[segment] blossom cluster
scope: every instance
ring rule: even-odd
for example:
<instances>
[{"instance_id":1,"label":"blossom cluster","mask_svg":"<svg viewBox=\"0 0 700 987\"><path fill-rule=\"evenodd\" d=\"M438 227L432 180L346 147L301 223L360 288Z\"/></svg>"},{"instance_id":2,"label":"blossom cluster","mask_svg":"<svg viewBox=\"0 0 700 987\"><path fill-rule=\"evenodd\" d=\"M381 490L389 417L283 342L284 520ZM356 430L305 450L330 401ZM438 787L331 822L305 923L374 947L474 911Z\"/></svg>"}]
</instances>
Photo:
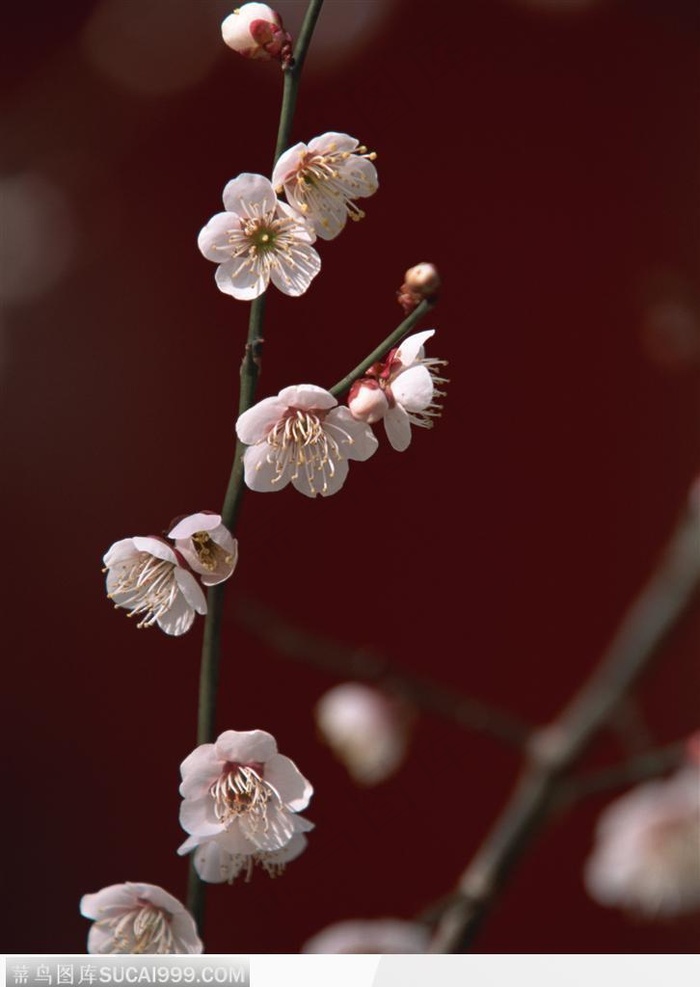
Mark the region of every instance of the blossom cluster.
<instances>
[{"instance_id":1,"label":"blossom cluster","mask_svg":"<svg viewBox=\"0 0 700 987\"><path fill-rule=\"evenodd\" d=\"M425 357L424 343L433 336L435 330L427 330L408 337L381 361L369 367L365 376L355 382L350 389L347 406L339 406L336 398L328 390L309 384L286 387L275 397L263 399L239 417L236 427L238 438L247 447L243 456L246 484L255 491L273 491L282 489L289 484L307 496L329 496L341 488L347 476L350 460L364 461L374 454L379 444L370 426L382 420L390 445L399 452L407 449L411 441L411 426L430 427L440 412L439 400L445 393L439 388L445 381L438 372L444 361Z\"/></svg>"},{"instance_id":2,"label":"blossom cluster","mask_svg":"<svg viewBox=\"0 0 700 987\"><path fill-rule=\"evenodd\" d=\"M215 278L219 290L240 300L252 300L265 292L270 282L288 296L299 296L305 292L321 267L320 257L312 245L318 237L332 240L343 230L348 217L359 220L364 214L355 203L356 199L372 195L378 186L376 169L372 163L373 155L347 134L329 132L306 143L299 143L282 154L275 167L271 179L258 174L244 173L228 182L223 193L224 211L213 216L198 235L198 246L204 256L218 265ZM279 199L276 193L285 191L287 202Z\"/></svg>"},{"instance_id":3,"label":"blossom cluster","mask_svg":"<svg viewBox=\"0 0 700 987\"><path fill-rule=\"evenodd\" d=\"M167 635L178 636L184 634L192 625L195 613L206 614L207 605L202 586L209 587L228 579L234 571L238 556L237 542L223 524L220 515L209 512L200 512L181 519L172 527L167 536L138 536L122 539L113 544L103 558L107 592L115 607L129 610L129 616L137 616L139 629L157 624Z\"/></svg>"}]
</instances>

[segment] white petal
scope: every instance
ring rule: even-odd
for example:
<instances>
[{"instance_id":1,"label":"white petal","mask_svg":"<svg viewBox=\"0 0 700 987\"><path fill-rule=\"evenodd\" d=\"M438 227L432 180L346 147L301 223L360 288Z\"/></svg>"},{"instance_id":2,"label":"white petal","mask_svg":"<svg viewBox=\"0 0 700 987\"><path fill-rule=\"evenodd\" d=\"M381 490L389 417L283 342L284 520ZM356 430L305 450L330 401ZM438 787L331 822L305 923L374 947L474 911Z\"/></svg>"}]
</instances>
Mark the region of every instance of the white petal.
<instances>
[{"instance_id":1,"label":"white petal","mask_svg":"<svg viewBox=\"0 0 700 987\"><path fill-rule=\"evenodd\" d=\"M199 838L211 837L222 832L225 826L216 819L214 808L214 800L208 792L205 796L197 799L184 799L180 805L179 820L183 829L188 833Z\"/></svg>"},{"instance_id":2,"label":"white petal","mask_svg":"<svg viewBox=\"0 0 700 987\"><path fill-rule=\"evenodd\" d=\"M352 193L352 198L361 198L373 195L378 190L378 180L376 168L372 162L366 158L359 156L352 156L342 165L341 176L345 184L350 186Z\"/></svg>"},{"instance_id":3,"label":"white petal","mask_svg":"<svg viewBox=\"0 0 700 987\"><path fill-rule=\"evenodd\" d=\"M391 409L387 413L384 418L384 424L387 437L393 448L398 451L405 451L411 443L411 428L407 413L398 405Z\"/></svg>"},{"instance_id":4,"label":"white petal","mask_svg":"<svg viewBox=\"0 0 700 987\"><path fill-rule=\"evenodd\" d=\"M233 248L229 239L230 233L240 233L240 222L238 217L230 212L222 212L213 216L202 229L198 236L197 244L200 251L207 259L216 263L221 263L230 259Z\"/></svg>"},{"instance_id":5,"label":"white petal","mask_svg":"<svg viewBox=\"0 0 700 987\"><path fill-rule=\"evenodd\" d=\"M201 954L203 950L203 944L197 933L197 928L193 917L184 909L172 915L170 924L176 948L179 953L194 954Z\"/></svg>"},{"instance_id":6,"label":"white petal","mask_svg":"<svg viewBox=\"0 0 700 987\"><path fill-rule=\"evenodd\" d=\"M222 765L222 759L218 757L214 743L198 745L182 762L180 766L182 782L179 788L180 794L184 797L196 798L205 795L221 773Z\"/></svg>"},{"instance_id":7,"label":"white petal","mask_svg":"<svg viewBox=\"0 0 700 987\"><path fill-rule=\"evenodd\" d=\"M332 409L337 405L337 400L330 392L318 386L310 384L293 385L285 388L278 395L279 400L284 403L285 407L299 409L307 411Z\"/></svg>"},{"instance_id":8,"label":"white petal","mask_svg":"<svg viewBox=\"0 0 700 987\"><path fill-rule=\"evenodd\" d=\"M275 189L280 188L297 170L302 159L303 155L307 148L305 144L300 142L290 148L283 153L278 160L274 168L272 176L272 184Z\"/></svg>"},{"instance_id":9,"label":"white petal","mask_svg":"<svg viewBox=\"0 0 700 987\"><path fill-rule=\"evenodd\" d=\"M258 492L274 492L285 488L291 479L294 468L292 464L287 463L282 471L278 471L275 461L271 459L271 450L267 443L263 441L246 449L243 458L245 483L249 488Z\"/></svg>"},{"instance_id":10,"label":"white petal","mask_svg":"<svg viewBox=\"0 0 700 987\"><path fill-rule=\"evenodd\" d=\"M194 620L194 610L190 607L182 594L178 593L168 611L163 615L157 619L158 626L167 634L174 636L180 636L185 633L191 626Z\"/></svg>"},{"instance_id":11,"label":"white petal","mask_svg":"<svg viewBox=\"0 0 700 987\"><path fill-rule=\"evenodd\" d=\"M138 890L138 897L142 898L150 902L157 907L165 910L172 915L185 912L185 908L180 901L159 886L147 884L131 885Z\"/></svg>"},{"instance_id":12,"label":"white petal","mask_svg":"<svg viewBox=\"0 0 700 987\"><path fill-rule=\"evenodd\" d=\"M365 423L354 419L349 409L345 405L331 411L327 416L325 422L325 427L339 443L343 455L349 460L364 461L371 457L378 447L378 442L371 428Z\"/></svg>"},{"instance_id":13,"label":"white petal","mask_svg":"<svg viewBox=\"0 0 700 987\"><path fill-rule=\"evenodd\" d=\"M178 855L185 855L200 845L200 839L195 836L188 836L186 840L178 847L177 852Z\"/></svg>"},{"instance_id":14,"label":"white petal","mask_svg":"<svg viewBox=\"0 0 700 987\"><path fill-rule=\"evenodd\" d=\"M114 938L113 932L109 930L101 928L97 924L93 924L89 930L87 944L87 953L97 955L111 952Z\"/></svg>"},{"instance_id":15,"label":"white petal","mask_svg":"<svg viewBox=\"0 0 700 987\"><path fill-rule=\"evenodd\" d=\"M259 730L243 731L228 730L221 734L218 738L215 745L217 756L224 760L241 764L264 763L277 754L277 745L274 737L266 731Z\"/></svg>"},{"instance_id":16,"label":"white petal","mask_svg":"<svg viewBox=\"0 0 700 987\"><path fill-rule=\"evenodd\" d=\"M177 564L177 559L171 547L165 541L155 537L143 537L137 536L132 539L134 545L137 550L141 552L146 552L157 558Z\"/></svg>"},{"instance_id":17,"label":"white petal","mask_svg":"<svg viewBox=\"0 0 700 987\"><path fill-rule=\"evenodd\" d=\"M308 146L310 151L320 154L328 154L337 151L354 151L359 145L359 141L345 133L339 132L327 132L315 138L310 141Z\"/></svg>"},{"instance_id":18,"label":"white petal","mask_svg":"<svg viewBox=\"0 0 700 987\"><path fill-rule=\"evenodd\" d=\"M241 216L250 216L271 213L276 209L277 199L272 184L268 179L261 175L249 173L244 173L227 183L223 193L223 201L226 209ZM251 206L258 206L258 210L253 210Z\"/></svg>"},{"instance_id":19,"label":"white petal","mask_svg":"<svg viewBox=\"0 0 700 987\"><path fill-rule=\"evenodd\" d=\"M284 415L290 406L283 396L289 388L276 397L270 397L263 399L240 415L236 424L236 433L241 442L247 445L252 445L265 438L269 431Z\"/></svg>"},{"instance_id":20,"label":"white petal","mask_svg":"<svg viewBox=\"0 0 700 987\"><path fill-rule=\"evenodd\" d=\"M239 300L253 300L265 291L270 280L264 270L256 265L251 266L245 259L238 258L219 265L215 273L215 280L219 290L234 297Z\"/></svg>"},{"instance_id":21,"label":"white petal","mask_svg":"<svg viewBox=\"0 0 700 987\"><path fill-rule=\"evenodd\" d=\"M401 373L392 381L391 391L397 403L401 405L407 412L414 413L422 411L430 405L434 395L434 385L432 377L426 367L421 364L415 364Z\"/></svg>"},{"instance_id":22,"label":"white petal","mask_svg":"<svg viewBox=\"0 0 700 987\"><path fill-rule=\"evenodd\" d=\"M83 895L80 901L80 912L84 917L97 920L108 914L112 914L118 911L129 910L134 907L137 895L135 894L131 885L127 883L122 883L106 887L97 892Z\"/></svg>"},{"instance_id":23,"label":"white petal","mask_svg":"<svg viewBox=\"0 0 700 987\"><path fill-rule=\"evenodd\" d=\"M280 849L289 842L294 833L293 815L284 808L269 801L267 808L265 825L263 827L257 818L245 813L239 816L239 825L243 833L256 849L266 851L274 851Z\"/></svg>"},{"instance_id":24,"label":"white petal","mask_svg":"<svg viewBox=\"0 0 700 987\"><path fill-rule=\"evenodd\" d=\"M207 606L205 594L193 574L178 566L174 572L175 579L189 607L193 608L198 613L203 615L207 613Z\"/></svg>"},{"instance_id":25,"label":"white petal","mask_svg":"<svg viewBox=\"0 0 700 987\"><path fill-rule=\"evenodd\" d=\"M211 513L199 512L184 518L175 525L172 530L168 533L168 537L175 540L182 539L187 539L197 532L202 531L206 531L210 532L217 528L221 523L221 516L217 514Z\"/></svg>"},{"instance_id":26,"label":"white petal","mask_svg":"<svg viewBox=\"0 0 700 987\"><path fill-rule=\"evenodd\" d=\"M264 776L266 781L275 788L283 802L292 810L296 812L303 810L308 804L313 792L312 786L303 776L293 761L286 756L278 754L270 759L266 764Z\"/></svg>"},{"instance_id":27,"label":"white petal","mask_svg":"<svg viewBox=\"0 0 700 987\"><path fill-rule=\"evenodd\" d=\"M108 549L103 558L103 563L106 567L110 567L136 557L139 551L134 545L133 538L125 538L116 542Z\"/></svg>"},{"instance_id":28,"label":"white petal","mask_svg":"<svg viewBox=\"0 0 700 987\"><path fill-rule=\"evenodd\" d=\"M336 238L342 231L347 223L348 213L344 201L328 196L324 196L324 203L323 210L308 214L317 235L322 239L328 241Z\"/></svg>"},{"instance_id":29,"label":"white petal","mask_svg":"<svg viewBox=\"0 0 700 987\"><path fill-rule=\"evenodd\" d=\"M194 866L200 878L209 883L220 883L232 880L237 874L241 868L242 862L235 868L234 860L229 852L222 848L217 840L212 840L202 845L195 851L194 860Z\"/></svg>"},{"instance_id":30,"label":"white petal","mask_svg":"<svg viewBox=\"0 0 700 987\"><path fill-rule=\"evenodd\" d=\"M425 342L434 335L435 330L427 330L412 335L406 338L401 344L396 354L396 358L399 359L404 367L408 367L423 355L422 350Z\"/></svg>"},{"instance_id":31,"label":"white petal","mask_svg":"<svg viewBox=\"0 0 700 987\"><path fill-rule=\"evenodd\" d=\"M292 483L296 490L308 497L329 496L335 493L343 486L349 470L349 465L346 459L333 460L334 469L332 475L327 468L325 475L318 471L313 472L310 481L304 471L300 469L297 476L292 479Z\"/></svg>"},{"instance_id":32,"label":"white petal","mask_svg":"<svg viewBox=\"0 0 700 987\"><path fill-rule=\"evenodd\" d=\"M291 249L292 253L291 259L284 253L278 254L278 264L272 267L270 276L273 283L279 290L291 297L298 297L307 290L312 280L321 269L321 260L314 248L304 243L297 242Z\"/></svg>"}]
</instances>

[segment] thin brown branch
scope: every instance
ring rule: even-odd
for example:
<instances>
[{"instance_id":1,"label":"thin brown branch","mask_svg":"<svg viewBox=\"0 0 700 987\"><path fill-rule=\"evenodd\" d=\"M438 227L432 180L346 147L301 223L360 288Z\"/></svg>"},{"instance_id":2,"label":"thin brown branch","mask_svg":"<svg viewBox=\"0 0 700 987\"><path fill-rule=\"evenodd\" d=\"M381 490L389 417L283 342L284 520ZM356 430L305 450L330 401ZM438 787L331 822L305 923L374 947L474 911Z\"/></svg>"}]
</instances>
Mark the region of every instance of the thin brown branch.
<instances>
[{"instance_id":1,"label":"thin brown branch","mask_svg":"<svg viewBox=\"0 0 700 987\"><path fill-rule=\"evenodd\" d=\"M562 782L557 793L557 802L559 806L565 807L588 797L605 793L659 776L681 765L686 757L686 744L682 741L637 755L621 763L576 775Z\"/></svg>"},{"instance_id":2,"label":"thin brown branch","mask_svg":"<svg viewBox=\"0 0 700 987\"><path fill-rule=\"evenodd\" d=\"M357 649L333 639L327 639L290 623L259 601L238 598L234 611L237 622L253 633L277 653L293 660L306 662L340 677L369 682L384 690L401 696L418 708L438 715L468 728L491 736L511 746L523 750L532 731L515 717L476 699L460 696L428 679L400 669L375 652Z\"/></svg>"},{"instance_id":3,"label":"thin brown branch","mask_svg":"<svg viewBox=\"0 0 700 987\"><path fill-rule=\"evenodd\" d=\"M443 913L431 945L432 952L463 952L469 949L485 918L506 882L514 866L548 817L555 804L560 785L610 718L654 657L659 654L669 634L689 608L696 595L700 581L700 527L697 506L691 505L674 532L659 565L628 611L594 672L553 723L535 734L529 747L526 766L507 805L458 883L456 897Z\"/></svg>"}]
</instances>

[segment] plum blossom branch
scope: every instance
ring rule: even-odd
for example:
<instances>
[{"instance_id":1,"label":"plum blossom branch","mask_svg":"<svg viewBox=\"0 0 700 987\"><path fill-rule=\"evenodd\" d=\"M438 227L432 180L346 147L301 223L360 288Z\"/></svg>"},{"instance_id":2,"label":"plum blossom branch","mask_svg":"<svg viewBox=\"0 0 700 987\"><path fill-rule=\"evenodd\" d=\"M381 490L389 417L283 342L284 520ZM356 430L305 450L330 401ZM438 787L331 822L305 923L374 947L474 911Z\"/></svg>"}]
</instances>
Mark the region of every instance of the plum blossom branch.
<instances>
[{"instance_id":1,"label":"plum blossom branch","mask_svg":"<svg viewBox=\"0 0 700 987\"><path fill-rule=\"evenodd\" d=\"M326 639L281 619L279 615L261 602L238 597L234 611L237 622L285 657L304 661L340 676L371 683L410 702L416 707L438 715L457 723L461 726L487 734L512 747L523 750L530 733L529 728L514 716L469 697L455 695L453 691L425 678L395 667L384 657L376 653L351 647L336 640Z\"/></svg>"},{"instance_id":2,"label":"plum blossom branch","mask_svg":"<svg viewBox=\"0 0 700 987\"><path fill-rule=\"evenodd\" d=\"M208 610L204 626L200 673L197 737L198 744L213 742L216 734L215 721L221 646L221 629L225 587L220 584L210 588L208 594ZM310 0L294 50L292 62L285 68L284 87L273 167L289 139L301 72L323 0ZM247 341L240 372L239 414L252 406L259 376L263 343L263 327L266 296L264 292L251 302ZM245 447L241 442L237 441L228 485L222 510L222 520L230 532L235 531L244 490L242 457ZM204 885L191 865L188 894L188 905L201 931L204 915Z\"/></svg>"},{"instance_id":3,"label":"plum blossom branch","mask_svg":"<svg viewBox=\"0 0 700 987\"><path fill-rule=\"evenodd\" d=\"M518 861L549 816L567 776L655 656L696 597L700 583L700 520L697 503L692 501L672 535L660 563L628 611L598 665L586 683L550 726L536 732L528 747L526 765L505 808L460 879L456 893L442 915L431 945L431 952L467 952L490 909Z\"/></svg>"},{"instance_id":4,"label":"plum blossom branch","mask_svg":"<svg viewBox=\"0 0 700 987\"><path fill-rule=\"evenodd\" d=\"M436 303L435 299L424 299L396 329L357 366L347 375L329 389L334 397L339 398L349 390L354 381L358 379L377 361L387 354L389 350L403 339L406 334L433 308Z\"/></svg>"}]
</instances>

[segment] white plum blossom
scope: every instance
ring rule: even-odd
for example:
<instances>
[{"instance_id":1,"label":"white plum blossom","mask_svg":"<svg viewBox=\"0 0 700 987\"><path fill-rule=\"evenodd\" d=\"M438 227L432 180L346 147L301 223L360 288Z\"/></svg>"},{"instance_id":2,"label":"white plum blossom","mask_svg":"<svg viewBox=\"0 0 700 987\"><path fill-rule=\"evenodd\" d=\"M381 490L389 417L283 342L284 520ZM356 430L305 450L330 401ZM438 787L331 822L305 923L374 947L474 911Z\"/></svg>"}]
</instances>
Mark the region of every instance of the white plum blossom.
<instances>
[{"instance_id":1,"label":"white plum blossom","mask_svg":"<svg viewBox=\"0 0 700 987\"><path fill-rule=\"evenodd\" d=\"M271 59L288 60L291 54L291 37L284 29L281 16L265 3L249 2L236 9L223 20L221 28L223 40L231 48L243 56L252 59Z\"/></svg>"},{"instance_id":2,"label":"white plum blossom","mask_svg":"<svg viewBox=\"0 0 700 987\"><path fill-rule=\"evenodd\" d=\"M280 490L290 483L300 492L310 497L332 495L342 487L349 469L348 460L366 461L376 450L378 443L370 428L365 424L354 419L347 407L339 407L332 393L314 385L304 384L284 388L277 396L264 399L242 414L236 424L238 439L248 446L244 454L245 483L252 489L258 491Z\"/></svg>"},{"instance_id":3,"label":"white plum blossom","mask_svg":"<svg viewBox=\"0 0 700 987\"><path fill-rule=\"evenodd\" d=\"M244 173L229 182L224 189L223 200L226 211L213 216L199 234L198 246L204 256L219 265L216 272L216 283L221 291L241 300L253 300L266 290L270 281L285 294L297 297L306 291L321 265L319 256L311 245L316 239L314 231L299 213L278 199L269 180L261 175Z\"/></svg>"},{"instance_id":4,"label":"white plum blossom","mask_svg":"<svg viewBox=\"0 0 700 987\"><path fill-rule=\"evenodd\" d=\"M152 884L127 882L106 887L95 893L85 895L81 898L80 909L82 915L95 921L89 930L87 950L91 954L200 954L204 950L193 918L179 901L161 888Z\"/></svg>"},{"instance_id":5,"label":"white plum blossom","mask_svg":"<svg viewBox=\"0 0 700 987\"><path fill-rule=\"evenodd\" d=\"M366 376L354 382L348 396L348 406L353 416L360 420L373 423L383 419L388 440L395 450L404 451L411 443L411 426L432 427L434 418L440 416L440 407L436 400L445 394L438 386L447 382L438 372L438 368L445 365L445 361L425 357L424 343L434 335L434 330L427 330L409 336L382 361L375 364L366 371Z\"/></svg>"},{"instance_id":6,"label":"white plum blossom","mask_svg":"<svg viewBox=\"0 0 700 987\"><path fill-rule=\"evenodd\" d=\"M360 784L373 785L384 781L396 771L403 761L407 750L409 718L407 710L397 700L361 683L347 682L335 686L323 695L316 705L315 716L320 734L337 757L344 763L353 779Z\"/></svg>"},{"instance_id":7,"label":"white plum blossom","mask_svg":"<svg viewBox=\"0 0 700 987\"><path fill-rule=\"evenodd\" d=\"M200 575L203 585L209 586L215 585L228 579L234 571L238 557L237 542L222 523L220 515L208 512L200 512L181 519L168 533L168 537L174 540L175 548L182 556L192 570Z\"/></svg>"},{"instance_id":8,"label":"white plum blossom","mask_svg":"<svg viewBox=\"0 0 700 987\"><path fill-rule=\"evenodd\" d=\"M301 952L307 954L385 953L387 954L408 953L414 954L427 952L430 940L429 932L426 926L417 923L391 918L369 920L348 920L332 924L311 938L303 945Z\"/></svg>"},{"instance_id":9,"label":"white plum blossom","mask_svg":"<svg viewBox=\"0 0 700 987\"><path fill-rule=\"evenodd\" d=\"M190 835L177 852L184 854L196 849L195 864L201 877L209 881L233 880L241 871L249 877L254 865L259 864L270 873L278 873L285 863L304 850L305 840L299 837L314 826L298 814L308 805L313 789L292 761L279 753L273 736L262 730L240 731L229 730L221 734L215 743L200 745L182 763L180 824Z\"/></svg>"},{"instance_id":10,"label":"white plum blossom","mask_svg":"<svg viewBox=\"0 0 700 987\"><path fill-rule=\"evenodd\" d=\"M138 627L149 627L156 623L167 635L178 636L184 634L192 625L195 613L206 614L207 608L205 596L195 576L185 567L183 558L161 538L154 536L121 539L113 544L103 557L107 594L115 606L129 611L128 616L139 616Z\"/></svg>"},{"instance_id":11,"label":"white plum blossom","mask_svg":"<svg viewBox=\"0 0 700 987\"><path fill-rule=\"evenodd\" d=\"M585 866L584 877L588 892L599 904L616 907L649 918L671 917L700 910L700 771L697 766L686 765L669 778L641 784L609 805L601 815L596 830L595 846Z\"/></svg>"},{"instance_id":12,"label":"white plum blossom","mask_svg":"<svg viewBox=\"0 0 700 987\"><path fill-rule=\"evenodd\" d=\"M373 161L377 155L371 153L354 138L344 133L329 132L311 140L308 144L298 143L283 153L275 165L271 182L277 191L284 189L287 199L313 226L318 236L327 240L337 237L344 227L348 217L357 221L365 216L354 200L370 196L378 189L377 173Z\"/></svg>"}]
</instances>

